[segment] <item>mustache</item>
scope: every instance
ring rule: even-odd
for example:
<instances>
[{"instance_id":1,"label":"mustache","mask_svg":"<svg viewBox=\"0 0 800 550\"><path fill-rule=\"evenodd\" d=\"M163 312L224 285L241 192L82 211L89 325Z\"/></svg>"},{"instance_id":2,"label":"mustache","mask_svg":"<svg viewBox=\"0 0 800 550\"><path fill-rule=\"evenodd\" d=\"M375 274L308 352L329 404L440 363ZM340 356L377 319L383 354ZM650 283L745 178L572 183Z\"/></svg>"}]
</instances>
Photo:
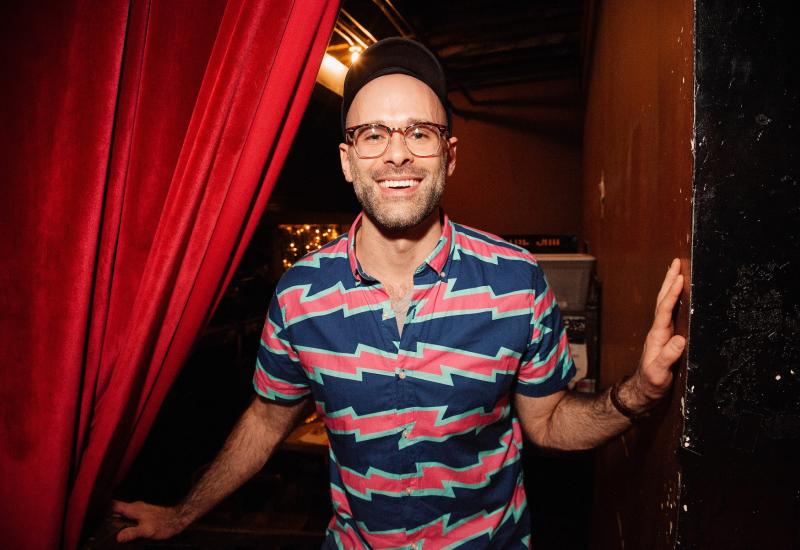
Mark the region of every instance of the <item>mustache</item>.
<instances>
[{"instance_id":1,"label":"mustache","mask_svg":"<svg viewBox=\"0 0 800 550\"><path fill-rule=\"evenodd\" d=\"M407 167L403 167L396 169L386 167L382 169L373 171L370 175L373 180L385 179L389 177L403 179L423 179L428 175L427 171L415 168Z\"/></svg>"}]
</instances>

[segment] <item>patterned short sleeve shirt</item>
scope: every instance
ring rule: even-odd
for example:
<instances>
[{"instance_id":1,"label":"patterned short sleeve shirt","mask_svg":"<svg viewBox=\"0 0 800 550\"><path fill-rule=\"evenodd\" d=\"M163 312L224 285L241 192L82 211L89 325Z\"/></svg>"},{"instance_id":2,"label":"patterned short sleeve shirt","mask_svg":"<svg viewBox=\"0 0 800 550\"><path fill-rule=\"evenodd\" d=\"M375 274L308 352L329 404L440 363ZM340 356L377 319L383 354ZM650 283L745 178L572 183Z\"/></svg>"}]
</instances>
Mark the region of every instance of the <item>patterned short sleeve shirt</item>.
<instances>
[{"instance_id":1,"label":"patterned short sleeve shirt","mask_svg":"<svg viewBox=\"0 0 800 550\"><path fill-rule=\"evenodd\" d=\"M444 216L442 238L424 263L415 271L412 298L401 336L388 295L380 283L362 270L356 258L353 238L362 220L359 215L350 232L297 262L282 278L271 302L253 380L257 392L267 399L290 403L310 395L325 423L330 443L330 488L334 513L328 531L325 548L528 548L530 532L520 457L524 437L512 406L512 395L545 396L565 388L575 371L556 301L532 255L498 237L454 223Z\"/></svg>"}]
</instances>

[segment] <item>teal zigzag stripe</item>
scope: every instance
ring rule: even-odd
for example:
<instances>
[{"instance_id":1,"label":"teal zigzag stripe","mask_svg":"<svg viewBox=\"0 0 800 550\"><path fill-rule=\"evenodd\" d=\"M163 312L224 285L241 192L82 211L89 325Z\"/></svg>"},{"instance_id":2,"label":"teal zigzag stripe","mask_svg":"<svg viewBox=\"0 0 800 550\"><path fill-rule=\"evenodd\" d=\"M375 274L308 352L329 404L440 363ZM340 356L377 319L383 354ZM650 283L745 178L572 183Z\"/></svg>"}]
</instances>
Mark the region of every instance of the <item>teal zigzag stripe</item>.
<instances>
[{"instance_id":1,"label":"teal zigzag stripe","mask_svg":"<svg viewBox=\"0 0 800 550\"><path fill-rule=\"evenodd\" d=\"M371 289L358 287L351 289L345 289L340 280L334 285L314 295L309 295L311 284L298 285L292 286L285 289L278 295L279 299L289 292L295 291L302 288L299 304L311 302L332 293L339 293L343 295L350 293L369 292ZM345 318L376 309L382 309L382 305L368 303L363 306L352 308L343 300L332 307L324 310L309 313L295 317L286 323L286 327L290 326L309 318L328 315L333 312L341 310Z\"/></svg>"},{"instance_id":2,"label":"teal zigzag stripe","mask_svg":"<svg viewBox=\"0 0 800 550\"><path fill-rule=\"evenodd\" d=\"M419 478L424 475L424 469L429 468L443 467L453 472L463 472L479 467L483 458L492 455L506 453L509 447L506 443L502 443L499 447L478 453L476 462L471 465L459 468L452 468L445 464L438 462L424 462L416 464L416 472L404 474L395 474L370 466L365 474L361 474L354 470L336 463L341 470L350 472L358 477L369 478L376 475L392 479L401 480ZM418 489L413 493L417 496L442 496L455 498L454 489L460 488L471 489L477 489L484 487L490 483L490 478L500 471L517 462L522 454L518 453L512 459L503 461L500 468L485 472L484 479L475 483L468 483L455 480L442 480L442 488L436 489ZM397 492L383 491L375 489L368 489L366 493L361 493L350 487L346 486L347 492L370 502L373 494L380 494L388 496L405 496L405 491ZM507 437L511 430L502 436Z\"/></svg>"},{"instance_id":3,"label":"teal zigzag stripe","mask_svg":"<svg viewBox=\"0 0 800 550\"><path fill-rule=\"evenodd\" d=\"M356 420L385 417L390 414L400 414L420 412L436 412L436 419L433 425L437 427L443 427L454 423L463 418L477 414L489 415L491 412L482 407L477 407L461 413L444 418L448 408L446 405L427 407L411 407L400 409L394 409L361 415L357 414L352 406L332 412L325 411L325 403L317 401L317 407L324 411L325 416L331 419L343 417L351 417ZM409 427L413 428L416 423L412 422L398 425L379 431L364 435L358 430L340 430L328 428L331 433L339 435L353 435L357 442L380 438L400 433ZM403 449L417 443L425 441L436 442L441 442L472 431L479 433L486 426L478 425L468 427L458 432L454 432L438 436L418 436L411 439L401 438L398 443L398 449ZM505 406L497 420L499 421L507 417L510 413L511 408L510 404Z\"/></svg>"},{"instance_id":4,"label":"teal zigzag stripe","mask_svg":"<svg viewBox=\"0 0 800 550\"><path fill-rule=\"evenodd\" d=\"M460 520L454 523L450 523L450 513L444 515L416 528L407 530L400 529L381 531L370 531L363 522L357 522L360 530L375 536L400 534L407 533L412 536L419 532L423 531L440 522L443 523L442 531L444 535L468 523L474 521L479 518L490 516L499 511L498 510L488 512L484 510L478 513ZM469 539L463 539L441 548L449 550L456 548L462 545L469 540L488 534L492 537L494 529L487 528L473 534ZM526 508L526 502L518 508L510 507L510 512L516 523L519 522ZM507 515L502 520L501 524L505 522ZM408 548L406 546L398 548Z\"/></svg>"},{"instance_id":5,"label":"teal zigzag stripe","mask_svg":"<svg viewBox=\"0 0 800 550\"><path fill-rule=\"evenodd\" d=\"M355 360L359 358L366 352L394 361L404 356L422 359L427 349L452 353L463 356L473 357L479 360L492 361L496 362L505 357L511 357L518 361L521 357L520 353L502 346L494 356L485 355L454 348L421 342L416 342L416 351L404 350L397 352L391 352L359 343L354 353L337 352L306 346L295 346L296 351L301 354L305 351L322 355L342 357ZM452 378L453 374L466 378L488 382L496 382L498 375L509 375L514 374L501 369L493 369L491 375L483 375L476 372L457 368L442 364L440 368L441 374L428 373L410 369L406 371L407 376L450 386L455 385ZM343 372L326 368L318 365L309 365L309 378L324 386L323 375L355 381L363 381L363 374L367 373L384 376L395 376L394 371L360 366L354 367L354 372Z\"/></svg>"},{"instance_id":6,"label":"teal zigzag stripe","mask_svg":"<svg viewBox=\"0 0 800 550\"><path fill-rule=\"evenodd\" d=\"M347 251L341 252L315 252L306 257L308 259L302 259L295 264L298 267L321 268L320 261L322 259L328 259L347 258L348 256Z\"/></svg>"},{"instance_id":7,"label":"teal zigzag stripe","mask_svg":"<svg viewBox=\"0 0 800 550\"><path fill-rule=\"evenodd\" d=\"M533 265L537 265L537 263L531 258L523 256L516 256L509 254L504 254L500 252L492 252L490 256L485 256L475 251L461 247L456 248L456 254L461 253L472 256L482 261L496 265L499 263L499 259L503 259L511 261L521 261ZM454 259L460 259L460 257L456 258L454 255Z\"/></svg>"},{"instance_id":8,"label":"teal zigzag stripe","mask_svg":"<svg viewBox=\"0 0 800 550\"><path fill-rule=\"evenodd\" d=\"M530 315L531 312L529 307L512 310L500 313L497 307L485 307L483 308L472 308L461 310L453 310L437 312L433 312L426 315L416 316L412 319L405 321L410 324L424 322L429 320L467 314L473 314L487 312L491 312L493 320L525 315ZM492 300L509 296L531 294L529 290L516 291L499 295L495 293L491 286L486 285L460 290L453 290L458 278L452 278L447 281L446 289L442 298L445 301L449 299L471 296L484 293L490 294ZM423 310L428 301L427 299L423 299L418 302L417 311Z\"/></svg>"}]
</instances>

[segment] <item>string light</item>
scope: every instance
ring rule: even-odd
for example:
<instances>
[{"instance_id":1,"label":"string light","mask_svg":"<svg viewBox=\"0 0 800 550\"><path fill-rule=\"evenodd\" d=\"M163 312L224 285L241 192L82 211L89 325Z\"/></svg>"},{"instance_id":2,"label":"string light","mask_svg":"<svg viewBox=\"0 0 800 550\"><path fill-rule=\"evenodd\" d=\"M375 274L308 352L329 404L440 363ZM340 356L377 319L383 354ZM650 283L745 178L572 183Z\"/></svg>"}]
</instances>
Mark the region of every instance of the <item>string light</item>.
<instances>
[{"instance_id":1,"label":"string light","mask_svg":"<svg viewBox=\"0 0 800 550\"><path fill-rule=\"evenodd\" d=\"M329 242L339 237L341 230L341 226L334 224L282 224L278 226L281 235L281 242L283 253L282 265L285 271L305 254L317 250Z\"/></svg>"}]
</instances>

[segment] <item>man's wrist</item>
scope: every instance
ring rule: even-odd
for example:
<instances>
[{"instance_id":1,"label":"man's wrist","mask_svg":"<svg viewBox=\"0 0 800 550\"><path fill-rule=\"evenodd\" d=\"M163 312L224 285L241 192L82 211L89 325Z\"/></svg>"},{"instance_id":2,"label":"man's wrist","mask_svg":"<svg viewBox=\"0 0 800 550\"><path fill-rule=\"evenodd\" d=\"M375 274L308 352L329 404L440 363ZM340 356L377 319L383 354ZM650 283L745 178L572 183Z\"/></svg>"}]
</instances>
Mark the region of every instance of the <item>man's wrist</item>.
<instances>
[{"instance_id":1,"label":"man's wrist","mask_svg":"<svg viewBox=\"0 0 800 550\"><path fill-rule=\"evenodd\" d=\"M193 508L186 502L181 502L172 508L173 514L173 522L175 527L180 531L182 531L188 527L196 519L196 513L193 512Z\"/></svg>"},{"instance_id":2,"label":"man's wrist","mask_svg":"<svg viewBox=\"0 0 800 550\"><path fill-rule=\"evenodd\" d=\"M613 406L619 413L635 422L645 416L653 406L656 400L651 399L638 387L636 378L631 376L626 376L621 380L613 385L609 394L609 398Z\"/></svg>"}]
</instances>

